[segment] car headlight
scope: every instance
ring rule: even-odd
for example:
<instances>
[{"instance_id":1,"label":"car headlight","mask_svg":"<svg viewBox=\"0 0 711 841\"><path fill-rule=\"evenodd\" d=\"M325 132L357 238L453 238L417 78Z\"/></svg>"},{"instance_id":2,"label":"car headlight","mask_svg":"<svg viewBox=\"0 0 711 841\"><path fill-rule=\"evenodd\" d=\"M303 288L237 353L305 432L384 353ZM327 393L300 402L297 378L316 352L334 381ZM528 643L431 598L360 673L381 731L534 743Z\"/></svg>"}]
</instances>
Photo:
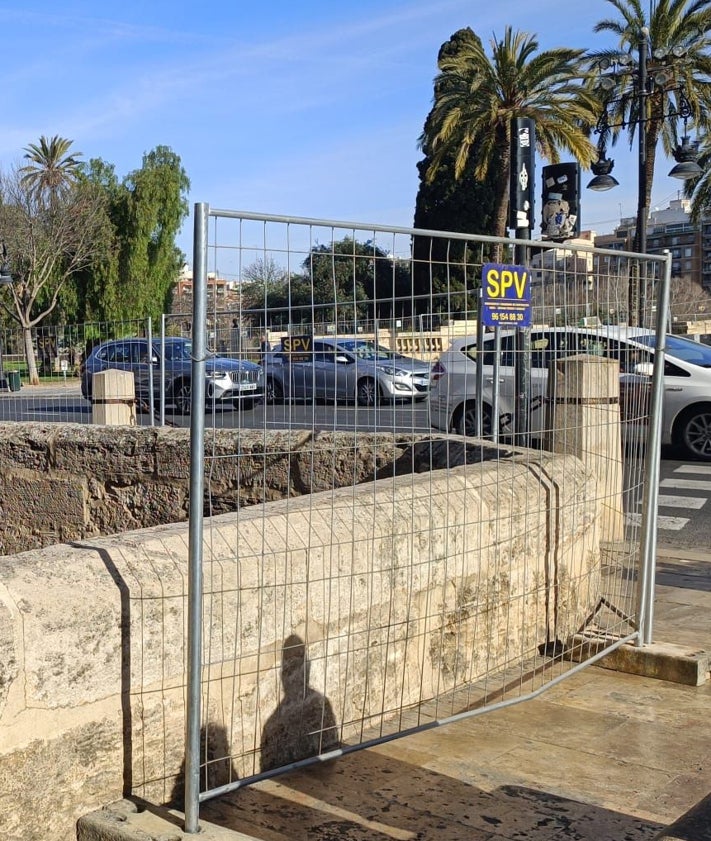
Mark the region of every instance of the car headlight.
<instances>
[{"instance_id":1,"label":"car headlight","mask_svg":"<svg viewBox=\"0 0 711 841\"><path fill-rule=\"evenodd\" d=\"M407 376L408 372L404 371L393 366L378 366L379 370L383 372L392 376Z\"/></svg>"},{"instance_id":2,"label":"car headlight","mask_svg":"<svg viewBox=\"0 0 711 841\"><path fill-rule=\"evenodd\" d=\"M219 371L206 371L206 378L221 379L227 376L225 372Z\"/></svg>"}]
</instances>

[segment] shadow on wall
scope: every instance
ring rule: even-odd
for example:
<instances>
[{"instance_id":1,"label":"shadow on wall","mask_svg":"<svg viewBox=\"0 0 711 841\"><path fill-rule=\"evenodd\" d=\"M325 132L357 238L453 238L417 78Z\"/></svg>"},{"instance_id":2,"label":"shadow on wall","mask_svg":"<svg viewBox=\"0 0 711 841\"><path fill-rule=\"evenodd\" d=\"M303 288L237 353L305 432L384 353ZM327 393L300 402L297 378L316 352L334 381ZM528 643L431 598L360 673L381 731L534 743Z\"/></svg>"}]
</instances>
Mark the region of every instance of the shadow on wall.
<instances>
[{"instance_id":1,"label":"shadow on wall","mask_svg":"<svg viewBox=\"0 0 711 841\"><path fill-rule=\"evenodd\" d=\"M281 674L283 697L277 708L268 719L263 730L261 742L261 772L287 765L337 748L340 743L338 728L331 704L325 696L309 685L310 679L310 666L305 642L297 635L290 635L283 643Z\"/></svg>"},{"instance_id":2,"label":"shadow on wall","mask_svg":"<svg viewBox=\"0 0 711 841\"><path fill-rule=\"evenodd\" d=\"M201 728L200 741L200 775L199 792L205 792L226 785L239 779L237 772L230 758L231 752L227 731L223 726L209 723ZM169 801L169 805L182 810L184 806L185 784L185 760L183 760L179 773L175 780Z\"/></svg>"}]
</instances>

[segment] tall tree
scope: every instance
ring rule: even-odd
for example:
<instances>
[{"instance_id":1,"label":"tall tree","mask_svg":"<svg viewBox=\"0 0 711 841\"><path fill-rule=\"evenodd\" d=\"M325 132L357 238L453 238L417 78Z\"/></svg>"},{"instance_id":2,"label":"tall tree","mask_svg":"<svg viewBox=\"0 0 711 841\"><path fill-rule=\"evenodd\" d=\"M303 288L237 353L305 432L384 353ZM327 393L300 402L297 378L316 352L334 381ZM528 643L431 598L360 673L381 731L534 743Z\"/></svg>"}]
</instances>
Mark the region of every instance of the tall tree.
<instances>
[{"instance_id":1,"label":"tall tree","mask_svg":"<svg viewBox=\"0 0 711 841\"><path fill-rule=\"evenodd\" d=\"M148 316L158 319L163 312L169 311L174 283L184 262L184 256L175 243L175 238L189 210L187 199L190 182L178 156L168 146L158 146L143 157L142 168L129 174L123 181L124 189L115 218L120 245L119 252L119 273L125 317Z\"/></svg>"},{"instance_id":2,"label":"tall tree","mask_svg":"<svg viewBox=\"0 0 711 841\"><path fill-rule=\"evenodd\" d=\"M711 105L711 0L660 0L649 4L649 17L642 0L605 0L619 13L619 18L605 18L594 26L594 32L611 32L619 37L619 49L591 52L588 59L594 68L623 57L625 70L619 77L619 86L614 92L608 111L614 140L625 127L631 146L637 131L643 131L646 154L646 186L645 207L650 207L657 147L661 137L664 153L670 157L678 142L679 119L669 119L668 115L679 111L681 85L691 107L693 124L707 131L711 125L709 116ZM652 84L645 98L646 114L639 114L639 98L636 91L640 43L642 37L648 40L648 76L662 78L654 71L664 71L665 81L660 84Z\"/></svg>"},{"instance_id":3,"label":"tall tree","mask_svg":"<svg viewBox=\"0 0 711 841\"><path fill-rule=\"evenodd\" d=\"M119 183L112 165L93 159L83 170L82 179L100 189L106 196L106 215L103 221L105 231L112 245L100 253L95 261L80 277L84 318L111 321L143 318L150 316L156 319L170 308L173 287L184 261L184 256L175 243L175 238L188 212L187 196L189 181L178 155L166 146L160 146L143 156L143 167L130 173Z\"/></svg>"},{"instance_id":4,"label":"tall tree","mask_svg":"<svg viewBox=\"0 0 711 841\"><path fill-rule=\"evenodd\" d=\"M71 187L78 177L80 163L77 158L82 153L70 153L73 141L56 135L51 138L41 136L38 144L30 144L24 149L25 153L24 158L30 162L20 169L23 185L34 192L37 199L51 201Z\"/></svg>"},{"instance_id":5,"label":"tall tree","mask_svg":"<svg viewBox=\"0 0 711 841\"><path fill-rule=\"evenodd\" d=\"M431 171L433 159L430 139L434 136L432 124L433 116L431 111L426 120L420 142L424 157L417 165L420 182L417 195L414 218L414 228L459 233L490 233L493 227L493 215L497 185L495 167L490 168L484 179L477 178L471 167L466 167L459 178L455 177L455 150L450 148L440 159L438 166ZM462 267L465 261L465 241L444 236L417 235L413 239L413 295L415 311L419 313L462 311L474 304L474 299L468 300L464 292L466 280ZM467 44L471 34L471 29L463 29L456 32L441 46L438 57L438 66L457 53L460 43Z\"/></svg>"},{"instance_id":6,"label":"tall tree","mask_svg":"<svg viewBox=\"0 0 711 841\"><path fill-rule=\"evenodd\" d=\"M0 295L0 306L22 329L30 382L36 385L39 381L32 330L53 312L57 306L62 292L78 273L90 265L101 248L100 222L104 213L104 195L87 184L76 184L55 194L49 208L32 182L28 182L18 170L0 176L0 225L8 253L13 283L5 287Z\"/></svg>"},{"instance_id":7,"label":"tall tree","mask_svg":"<svg viewBox=\"0 0 711 841\"><path fill-rule=\"evenodd\" d=\"M689 180L684 183L684 193L686 197L691 199L691 220L698 224L703 217L707 216L711 211L711 135L705 131L700 140L698 163L702 170L702 175L696 180Z\"/></svg>"},{"instance_id":8,"label":"tall tree","mask_svg":"<svg viewBox=\"0 0 711 841\"><path fill-rule=\"evenodd\" d=\"M586 167L594 159L595 151L585 131L597 120L597 100L592 92L585 89L581 77L582 50L562 48L539 52L536 37L507 27L501 40L492 38L490 59L479 38L471 29L461 30L457 49L440 59L440 72L435 81L435 97L429 133L421 138L421 145L428 143L433 155L427 177L432 179L447 160L454 160L454 177L460 179L469 165L477 179L486 179L491 169L495 185L495 206L491 233L502 237L506 235L511 151L510 121L515 117L529 118L535 121L537 149L543 157L556 164L560 158L559 149L566 149Z\"/></svg>"}]
</instances>

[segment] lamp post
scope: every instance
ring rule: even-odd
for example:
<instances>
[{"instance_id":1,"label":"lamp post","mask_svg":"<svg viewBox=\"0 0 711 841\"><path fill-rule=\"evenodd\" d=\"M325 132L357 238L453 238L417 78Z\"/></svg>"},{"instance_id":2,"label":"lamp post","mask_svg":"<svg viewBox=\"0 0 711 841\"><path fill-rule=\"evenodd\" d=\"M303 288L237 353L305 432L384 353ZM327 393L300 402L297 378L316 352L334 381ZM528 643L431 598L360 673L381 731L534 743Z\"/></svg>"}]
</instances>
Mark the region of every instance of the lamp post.
<instances>
[{"instance_id":1,"label":"lamp post","mask_svg":"<svg viewBox=\"0 0 711 841\"><path fill-rule=\"evenodd\" d=\"M591 167L594 176L587 186L594 191L607 191L620 183L610 174L615 162L606 157L607 137L611 129L638 125L638 201L633 250L641 254L647 253L647 224L649 213L647 194L649 185L647 167L647 126L652 119L675 121L681 117L684 124L684 135L673 155L678 164L669 172L670 176L686 180L697 177L703 173L697 162L698 142L691 143L687 134L687 121L692 115L692 109L685 95L683 83L667 86L671 78L665 70L667 55L661 51L654 51L653 56L661 62L651 78L649 72L649 28L643 27L640 32L637 69L630 70L630 55L621 53L615 62L604 58L599 64L599 70L606 70L613 64L618 64L623 74L631 75L633 83L633 96L607 100L595 129L600 138L598 142L598 160ZM639 264L635 264L630 280L628 320L632 326L638 326L642 318L645 297L641 292L643 284L640 279ZM678 108L672 108L665 112L663 102L661 113L649 114L649 99L656 87L668 93L677 93ZM609 124L607 109L611 104L627 102L631 99L636 102L637 115L615 124ZM609 90L618 83L617 72L613 67L613 73L599 77L602 88ZM683 59L683 53L674 51L673 58Z\"/></svg>"}]
</instances>

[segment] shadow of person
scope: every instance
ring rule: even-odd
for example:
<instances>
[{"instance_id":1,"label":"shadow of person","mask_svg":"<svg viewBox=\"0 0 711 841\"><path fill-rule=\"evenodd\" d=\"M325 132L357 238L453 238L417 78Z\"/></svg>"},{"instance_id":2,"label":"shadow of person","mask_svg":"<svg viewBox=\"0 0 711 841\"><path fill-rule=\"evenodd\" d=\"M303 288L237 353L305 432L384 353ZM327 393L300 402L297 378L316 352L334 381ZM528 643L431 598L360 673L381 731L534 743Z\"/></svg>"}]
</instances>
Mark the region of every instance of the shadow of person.
<instances>
[{"instance_id":1,"label":"shadow of person","mask_svg":"<svg viewBox=\"0 0 711 841\"><path fill-rule=\"evenodd\" d=\"M239 779L238 774L231 760L231 753L227 730L221 725L210 723L201 727L200 754L200 776L199 791L204 792L226 785ZM183 760L179 773L174 782L168 804L180 809L184 808L185 780L185 760Z\"/></svg>"},{"instance_id":2,"label":"shadow of person","mask_svg":"<svg viewBox=\"0 0 711 841\"><path fill-rule=\"evenodd\" d=\"M340 743L336 721L330 702L324 695L309 685L309 673L310 667L304 641L298 635L290 635L284 642L282 652L281 679L284 693L281 702L266 722L261 739L261 772L280 767L338 748Z\"/></svg>"}]
</instances>

